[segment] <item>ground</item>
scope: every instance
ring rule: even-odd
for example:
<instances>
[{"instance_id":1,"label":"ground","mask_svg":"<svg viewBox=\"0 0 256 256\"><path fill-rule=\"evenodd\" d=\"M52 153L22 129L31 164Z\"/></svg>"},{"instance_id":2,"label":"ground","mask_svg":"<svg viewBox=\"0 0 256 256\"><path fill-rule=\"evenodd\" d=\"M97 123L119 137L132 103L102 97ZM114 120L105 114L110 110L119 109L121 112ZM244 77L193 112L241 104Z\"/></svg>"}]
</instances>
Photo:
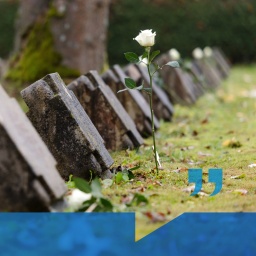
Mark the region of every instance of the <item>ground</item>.
<instances>
[{"instance_id":1,"label":"ground","mask_svg":"<svg viewBox=\"0 0 256 256\"><path fill-rule=\"evenodd\" d=\"M194 106L190 107L175 106L175 113L173 121L168 123L162 123L157 135L157 149L160 155L163 167L158 176L155 172L151 147L153 138L145 139L145 145L134 151L111 152L116 166L121 165L129 168L140 165L138 169L133 171L135 176L132 180L116 182L103 190L104 195L114 204L117 211L136 211L136 240L141 238L184 212L248 212L256 210L256 175L255 177L256 167L248 167L256 161L256 147L255 143L256 127L256 65L249 66L237 66L232 68L229 78L222 83L217 91L205 94ZM192 184L188 183L188 168L202 168L204 173L203 178L203 193L199 196L191 196L189 191ZM214 185L208 182L208 168L223 168L223 186L221 192L215 196L208 196L214 191ZM148 203L143 203L144 199L130 202L135 193L148 199Z\"/></svg>"}]
</instances>

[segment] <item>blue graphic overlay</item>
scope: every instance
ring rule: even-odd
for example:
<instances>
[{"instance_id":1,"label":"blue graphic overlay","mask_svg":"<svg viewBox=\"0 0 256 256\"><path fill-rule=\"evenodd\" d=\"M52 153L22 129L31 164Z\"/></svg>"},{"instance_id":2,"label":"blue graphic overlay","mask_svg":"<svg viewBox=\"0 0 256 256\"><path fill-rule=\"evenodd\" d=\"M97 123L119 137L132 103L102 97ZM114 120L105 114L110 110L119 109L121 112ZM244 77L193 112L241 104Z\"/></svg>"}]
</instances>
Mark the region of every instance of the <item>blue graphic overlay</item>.
<instances>
[{"instance_id":1,"label":"blue graphic overlay","mask_svg":"<svg viewBox=\"0 0 256 256\"><path fill-rule=\"evenodd\" d=\"M173 255L189 256L212 255L230 255L234 256L239 255L246 255L244 256L256 255L256 230L254 227L256 223L256 213L186 213L184 214L137 242L134 241L135 233L135 213L78 213L0 213L0 241L1 255L53 255L60 256L70 255L107 256L115 256L158 255L162 256Z\"/></svg>"},{"instance_id":2,"label":"blue graphic overlay","mask_svg":"<svg viewBox=\"0 0 256 256\"><path fill-rule=\"evenodd\" d=\"M210 196L213 196L217 194L221 191L222 187L222 183L223 175L222 169L209 169L208 176L208 182L213 183L215 183L215 190L213 192Z\"/></svg>"},{"instance_id":3,"label":"blue graphic overlay","mask_svg":"<svg viewBox=\"0 0 256 256\"><path fill-rule=\"evenodd\" d=\"M188 170L189 178L189 183L195 183L195 187L193 193L192 191L191 196L196 195L201 191L202 187L202 177L203 173L202 169L190 169Z\"/></svg>"},{"instance_id":4,"label":"blue graphic overlay","mask_svg":"<svg viewBox=\"0 0 256 256\"><path fill-rule=\"evenodd\" d=\"M191 196L197 195L201 190L202 189L203 173L202 169L189 169L188 172L188 177L189 183L195 183L195 187L193 193L192 191ZM209 169L208 174L208 182L213 183L215 184L215 188L211 195L209 196L213 196L217 194L221 191L222 187L222 183L223 175L222 169Z\"/></svg>"}]
</instances>

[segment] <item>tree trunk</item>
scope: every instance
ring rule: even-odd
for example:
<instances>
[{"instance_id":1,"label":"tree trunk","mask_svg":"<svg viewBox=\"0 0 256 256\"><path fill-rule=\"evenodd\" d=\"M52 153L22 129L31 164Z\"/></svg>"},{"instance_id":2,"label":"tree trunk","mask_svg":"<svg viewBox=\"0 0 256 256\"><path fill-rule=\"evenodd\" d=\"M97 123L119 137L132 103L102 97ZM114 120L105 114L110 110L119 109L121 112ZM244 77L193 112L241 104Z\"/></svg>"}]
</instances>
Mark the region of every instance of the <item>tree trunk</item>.
<instances>
[{"instance_id":1,"label":"tree trunk","mask_svg":"<svg viewBox=\"0 0 256 256\"><path fill-rule=\"evenodd\" d=\"M103 67L106 53L106 40L110 0L41 0L20 0L19 18L17 22L17 29L14 52L16 53L16 57L15 62L12 66L13 70L18 67L18 74L24 73L29 68L28 64L28 60L32 56L34 52L40 51L41 46L48 43L47 47L43 47L45 51L50 48L49 42L53 45L51 52L57 53L59 57L59 62L57 55L53 57L53 63L49 63L51 58L45 53L41 53L40 57L34 57L30 64L35 66L35 60L39 58L42 64L44 59L48 63L47 67L57 67L56 63L61 66L61 71L69 69L77 71L82 74L87 72L92 69L101 71ZM33 32L37 47L33 46L31 51ZM59 71L58 69L54 70L47 70L44 64L44 72L50 72ZM45 34L52 37L46 42ZM19 76L16 71L14 76L11 73L10 78ZM25 63L26 68L21 66ZM43 72L38 72L41 76ZM49 33L44 32L48 29ZM37 25L41 25L39 29Z\"/></svg>"}]
</instances>

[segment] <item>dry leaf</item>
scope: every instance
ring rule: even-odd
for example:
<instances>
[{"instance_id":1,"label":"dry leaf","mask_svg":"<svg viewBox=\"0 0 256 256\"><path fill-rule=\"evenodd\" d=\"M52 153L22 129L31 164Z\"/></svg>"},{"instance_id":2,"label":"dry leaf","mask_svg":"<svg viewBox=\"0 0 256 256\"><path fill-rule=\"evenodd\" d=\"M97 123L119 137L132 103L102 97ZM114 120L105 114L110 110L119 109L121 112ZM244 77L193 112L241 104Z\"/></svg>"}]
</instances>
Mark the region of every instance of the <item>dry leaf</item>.
<instances>
[{"instance_id":1,"label":"dry leaf","mask_svg":"<svg viewBox=\"0 0 256 256\"><path fill-rule=\"evenodd\" d=\"M186 188L185 188L181 190L188 193L192 193L194 191L195 187L195 185L191 185L193 186L190 186Z\"/></svg>"},{"instance_id":2,"label":"dry leaf","mask_svg":"<svg viewBox=\"0 0 256 256\"><path fill-rule=\"evenodd\" d=\"M152 185L157 185L162 186L162 183L158 181L156 181L152 183L154 184Z\"/></svg>"},{"instance_id":3,"label":"dry leaf","mask_svg":"<svg viewBox=\"0 0 256 256\"><path fill-rule=\"evenodd\" d=\"M198 151L198 155L202 157L214 156L213 155L213 154L208 153L204 153L200 151L199 153Z\"/></svg>"},{"instance_id":4,"label":"dry leaf","mask_svg":"<svg viewBox=\"0 0 256 256\"><path fill-rule=\"evenodd\" d=\"M188 171L188 168L184 167L180 167L182 168L177 168L176 170L170 171L173 172L178 173L186 171Z\"/></svg>"},{"instance_id":5,"label":"dry leaf","mask_svg":"<svg viewBox=\"0 0 256 256\"><path fill-rule=\"evenodd\" d=\"M130 204L133 198L133 195L124 195L123 197L122 195L121 202L123 204Z\"/></svg>"},{"instance_id":6,"label":"dry leaf","mask_svg":"<svg viewBox=\"0 0 256 256\"><path fill-rule=\"evenodd\" d=\"M248 191L244 189L237 189L232 192L242 195L247 195Z\"/></svg>"},{"instance_id":7,"label":"dry leaf","mask_svg":"<svg viewBox=\"0 0 256 256\"><path fill-rule=\"evenodd\" d=\"M189 146L187 147L183 147L182 146L181 151L185 151L194 149L194 146Z\"/></svg>"},{"instance_id":8,"label":"dry leaf","mask_svg":"<svg viewBox=\"0 0 256 256\"><path fill-rule=\"evenodd\" d=\"M231 176L231 179L240 179L245 178L246 175L244 174L240 174L242 175Z\"/></svg>"},{"instance_id":9,"label":"dry leaf","mask_svg":"<svg viewBox=\"0 0 256 256\"><path fill-rule=\"evenodd\" d=\"M198 133L195 129L192 133L192 136L197 136L198 134Z\"/></svg>"},{"instance_id":10,"label":"dry leaf","mask_svg":"<svg viewBox=\"0 0 256 256\"><path fill-rule=\"evenodd\" d=\"M241 147L242 145L239 141L234 138L230 139L232 140L225 140L222 145L226 147L235 148Z\"/></svg>"},{"instance_id":11,"label":"dry leaf","mask_svg":"<svg viewBox=\"0 0 256 256\"><path fill-rule=\"evenodd\" d=\"M155 223L158 222L162 222L166 221L166 218L164 213L158 212L145 212L143 213L151 222Z\"/></svg>"},{"instance_id":12,"label":"dry leaf","mask_svg":"<svg viewBox=\"0 0 256 256\"><path fill-rule=\"evenodd\" d=\"M206 118L202 120L201 123L202 124L207 124L209 122L208 119L209 118Z\"/></svg>"},{"instance_id":13,"label":"dry leaf","mask_svg":"<svg viewBox=\"0 0 256 256\"><path fill-rule=\"evenodd\" d=\"M205 196L210 196L206 193L201 191L196 195L202 196L200 197Z\"/></svg>"}]
</instances>

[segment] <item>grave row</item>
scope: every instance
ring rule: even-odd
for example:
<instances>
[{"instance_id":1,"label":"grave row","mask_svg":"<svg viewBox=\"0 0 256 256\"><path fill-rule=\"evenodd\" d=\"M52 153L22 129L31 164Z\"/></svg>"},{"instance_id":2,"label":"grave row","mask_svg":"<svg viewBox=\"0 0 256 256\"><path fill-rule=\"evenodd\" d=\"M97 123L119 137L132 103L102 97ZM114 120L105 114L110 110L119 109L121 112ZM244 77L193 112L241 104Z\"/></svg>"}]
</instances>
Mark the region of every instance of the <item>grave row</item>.
<instances>
[{"instance_id":1,"label":"grave row","mask_svg":"<svg viewBox=\"0 0 256 256\"><path fill-rule=\"evenodd\" d=\"M1 183L0 187L1 211L50 211L61 210L65 208L63 197L66 192L66 187L64 181L68 179L70 174L87 179L97 176L103 178L110 178L114 175L110 169L114 162L108 150L133 149L143 144L143 137L151 136L151 125L148 95L136 90L129 90L124 93L117 94L116 92L124 88L124 79L129 76L134 79L139 85L143 80L145 85L149 85L149 79L145 67L140 65L130 64L122 69L119 65L115 65L101 76L95 70L81 76L66 86L60 76L56 73L50 74L30 85L21 92L22 97L30 110L25 115L15 100L9 97L0 86L0 167ZM205 91L214 89L218 86L223 78L227 77L230 67L219 49L215 48L211 57L191 61L189 69L164 69L160 70L158 79L153 82L153 99L155 118L155 129L159 129L160 124L159 120L171 121L174 112L173 104L177 103L189 105L194 103ZM172 60L170 54L166 53L158 57L157 61L160 66Z\"/></svg>"}]
</instances>

